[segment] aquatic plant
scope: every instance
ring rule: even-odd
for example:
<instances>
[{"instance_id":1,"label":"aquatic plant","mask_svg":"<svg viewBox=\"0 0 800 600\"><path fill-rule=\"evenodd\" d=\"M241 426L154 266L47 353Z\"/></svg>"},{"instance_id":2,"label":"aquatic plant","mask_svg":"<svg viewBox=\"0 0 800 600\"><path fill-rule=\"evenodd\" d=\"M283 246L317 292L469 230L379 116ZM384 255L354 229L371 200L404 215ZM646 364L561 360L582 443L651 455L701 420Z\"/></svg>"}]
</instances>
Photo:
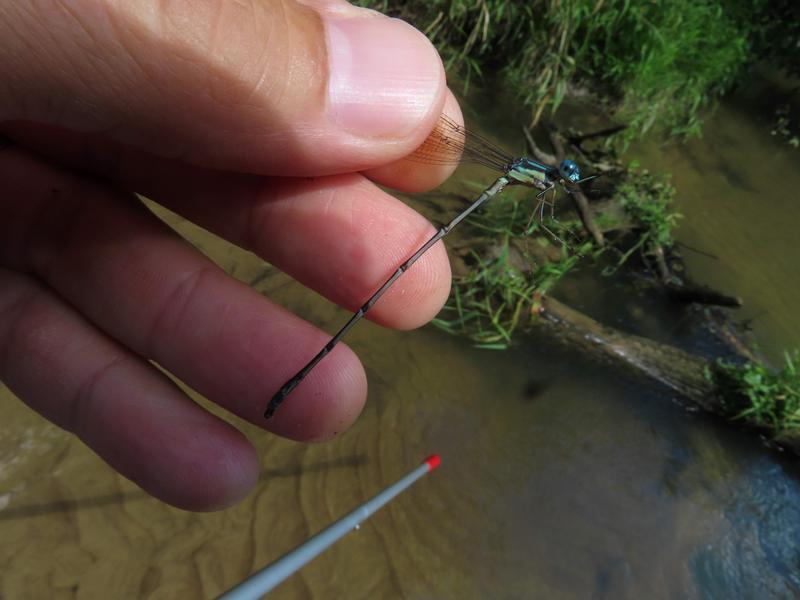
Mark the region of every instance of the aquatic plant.
<instances>
[{"instance_id":1,"label":"aquatic plant","mask_svg":"<svg viewBox=\"0 0 800 600\"><path fill-rule=\"evenodd\" d=\"M499 246L499 254L492 258L484 258L475 253L471 253L474 263L467 275L454 278L452 293L440 316L433 321L436 326L450 333L465 335L474 341L478 347L489 349L505 349L512 343L512 336L517 328L527 320L528 311L537 296L546 293L565 275L577 265L581 257L577 254L564 253L562 260L553 262L548 261L526 272L513 265L510 248L507 242Z\"/></svg>"},{"instance_id":2,"label":"aquatic plant","mask_svg":"<svg viewBox=\"0 0 800 600\"><path fill-rule=\"evenodd\" d=\"M719 360L706 370L706 378L716 384L722 397L722 405L730 418L744 421L749 424L768 431L772 437L777 439L800 435L800 352L785 353L784 367L778 371L772 371L762 364L750 361L740 364Z\"/></svg>"},{"instance_id":3,"label":"aquatic plant","mask_svg":"<svg viewBox=\"0 0 800 600\"><path fill-rule=\"evenodd\" d=\"M596 249L591 241L579 242L576 233L580 225L576 220L562 221L547 219L547 231L536 215L531 215L530 198L522 194L509 193L505 198L475 216L467 229L475 236L485 235L490 244L479 242L481 252L471 250L464 261L470 265L467 274L453 277L453 290L440 316L433 321L436 326L450 333L464 335L473 340L478 347L489 349L505 349L511 344L513 334L518 327L526 322L529 310L538 295L546 294L585 258L596 257L603 249ZM570 243L558 241L568 239Z\"/></svg>"},{"instance_id":4,"label":"aquatic plant","mask_svg":"<svg viewBox=\"0 0 800 600\"><path fill-rule=\"evenodd\" d=\"M669 248L674 244L672 233L682 215L671 209L676 191L664 176L651 173L647 169L640 170L633 163L626 172L624 177L616 187L614 197L637 228L639 232L637 241L625 251L617 266L623 264L635 251L642 249L647 253Z\"/></svg>"}]
</instances>

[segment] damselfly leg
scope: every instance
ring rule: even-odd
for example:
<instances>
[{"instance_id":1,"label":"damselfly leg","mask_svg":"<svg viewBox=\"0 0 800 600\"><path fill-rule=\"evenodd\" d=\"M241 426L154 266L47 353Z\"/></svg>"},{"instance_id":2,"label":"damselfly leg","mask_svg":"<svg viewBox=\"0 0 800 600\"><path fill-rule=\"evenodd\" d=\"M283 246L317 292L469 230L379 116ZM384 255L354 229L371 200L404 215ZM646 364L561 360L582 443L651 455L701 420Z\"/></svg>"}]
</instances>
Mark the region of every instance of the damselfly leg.
<instances>
[{"instance_id":1,"label":"damselfly leg","mask_svg":"<svg viewBox=\"0 0 800 600\"><path fill-rule=\"evenodd\" d=\"M540 228L555 241L563 245L565 242L549 228L545 224L545 206L547 206L550 214L549 219L554 222L557 222L554 214L555 200L555 185L551 183L548 187L538 193L535 197L536 203L525 228L525 232L533 232L532 226L535 220ZM552 192L552 197L548 199L547 194Z\"/></svg>"}]
</instances>

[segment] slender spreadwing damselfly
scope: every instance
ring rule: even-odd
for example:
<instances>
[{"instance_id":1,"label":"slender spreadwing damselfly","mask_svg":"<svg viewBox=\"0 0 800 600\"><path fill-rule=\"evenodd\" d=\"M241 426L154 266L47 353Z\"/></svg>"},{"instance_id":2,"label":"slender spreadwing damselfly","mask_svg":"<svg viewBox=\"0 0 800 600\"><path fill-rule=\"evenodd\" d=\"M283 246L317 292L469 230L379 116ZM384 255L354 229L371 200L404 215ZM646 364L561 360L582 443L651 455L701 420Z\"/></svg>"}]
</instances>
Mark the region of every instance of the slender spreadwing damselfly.
<instances>
[{"instance_id":1,"label":"slender spreadwing damselfly","mask_svg":"<svg viewBox=\"0 0 800 600\"><path fill-rule=\"evenodd\" d=\"M469 205L448 223L439 227L436 233L400 265L317 354L278 390L270 400L265 412L265 418L271 418L286 398L359 320L369 311L394 282L437 242L443 238L462 221L487 201L501 193L506 186L522 185L539 190L534 214L539 213L542 219L548 193L555 194L555 185L560 185L569 194L581 184L598 176L594 175L581 179L579 166L573 160L564 160L556 167L525 157L514 158L486 138L466 129L448 117L442 116L433 131L424 143L406 159L413 162L429 164L452 164L462 161L478 163L502 174Z\"/></svg>"}]
</instances>

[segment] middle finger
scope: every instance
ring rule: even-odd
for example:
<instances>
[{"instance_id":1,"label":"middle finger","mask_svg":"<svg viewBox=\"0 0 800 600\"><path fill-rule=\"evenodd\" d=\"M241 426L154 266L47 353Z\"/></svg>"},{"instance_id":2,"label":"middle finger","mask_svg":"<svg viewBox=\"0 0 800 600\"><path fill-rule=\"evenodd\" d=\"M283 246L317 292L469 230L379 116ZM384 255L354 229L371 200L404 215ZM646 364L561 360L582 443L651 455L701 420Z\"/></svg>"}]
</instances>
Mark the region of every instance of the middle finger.
<instances>
[{"instance_id":1,"label":"middle finger","mask_svg":"<svg viewBox=\"0 0 800 600\"><path fill-rule=\"evenodd\" d=\"M3 192L0 202L0 260L10 267L35 274L102 329L139 354L155 360L207 397L256 424L265 425L262 414L267 399L307 356L308 348L318 348L328 339L325 334L273 304L243 284L233 280L145 210L135 199L55 168L23 152L8 149L0 155L0 176ZM296 392L297 399L266 425L277 433L299 439L323 438L343 429L357 416L365 396L364 373L351 351L342 345L331 354Z\"/></svg>"}]
</instances>

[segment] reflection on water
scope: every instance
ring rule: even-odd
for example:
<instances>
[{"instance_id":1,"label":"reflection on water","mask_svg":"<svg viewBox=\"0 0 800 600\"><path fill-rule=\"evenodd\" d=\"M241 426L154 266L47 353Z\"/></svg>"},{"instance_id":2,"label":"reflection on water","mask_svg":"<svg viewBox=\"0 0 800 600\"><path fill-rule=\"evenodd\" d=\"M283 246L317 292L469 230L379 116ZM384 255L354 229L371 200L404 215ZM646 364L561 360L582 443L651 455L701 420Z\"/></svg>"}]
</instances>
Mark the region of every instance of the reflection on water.
<instances>
[{"instance_id":1,"label":"reflection on water","mask_svg":"<svg viewBox=\"0 0 800 600\"><path fill-rule=\"evenodd\" d=\"M261 453L264 478L242 504L217 514L191 514L164 506L114 474L89 451L14 401L7 390L0 391L0 563L4 572L0 597L195 598L214 596L291 548L390 483L433 451L443 455L443 467L408 491L279 588L271 598L788 598L800 595L800 488L796 461L765 450L756 439L705 416L685 412L664 391L644 388L540 340L530 340L505 353L481 351L430 328L408 333L389 332L363 322L347 340L364 358L370 382L369 406L353 429L330 444L306 446L274 438L251 426L240 424ZM800 184L795 160L737 110L728 107L715 116L705 137L683 148L641 149L645 165L673 170L686 216L679 238L721 257L705 268L702 256L687 257L696 276L745 299L759 317L755 323L766 346L792 346L800 323L789 307L797 304L798 285L788 243L795 206L788 201ZM168 220L231 273L333 331L347 317L246 253L234 249L170 216ZM666 310L643 318L637 329L675 331L677 315ZM602 314L619 304L595 281L590 296ZM766 161L785 174L785 186L758 170Z\"/></svg>"}]
</instances>

